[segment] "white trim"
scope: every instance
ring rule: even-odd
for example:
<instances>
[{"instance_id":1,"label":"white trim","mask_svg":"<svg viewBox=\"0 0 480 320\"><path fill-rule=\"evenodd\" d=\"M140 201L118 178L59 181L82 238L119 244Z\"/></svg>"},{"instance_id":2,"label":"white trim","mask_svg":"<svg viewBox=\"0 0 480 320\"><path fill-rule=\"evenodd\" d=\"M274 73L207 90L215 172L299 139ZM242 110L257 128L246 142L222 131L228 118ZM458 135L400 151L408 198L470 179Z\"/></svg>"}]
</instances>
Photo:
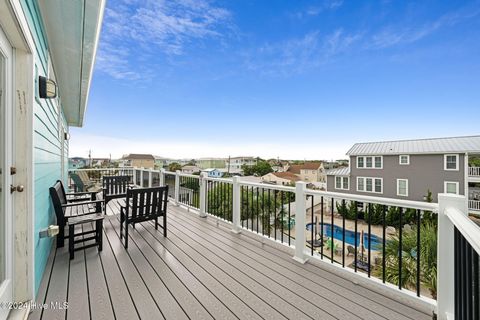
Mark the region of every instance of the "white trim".
<instances>
[{"instance_id":1,"label":"white trim","mask_svg":"<svg viewBox=\"0 0 480 320\"><path fill-rule=\"evenodd\" d=\"M350 181L349 177L341 176L334 176L334 188L337 190L349 190L350 182ZM340 178L340 187L337 187L337 178ZM344 178L348 179L347 180L347 185L345 188Z\"/></svg>"},{"instance_id":2,"label":"white trim","mask_svg":"<svg viewBox=\"0 0 480 320\"><path fill-rule=\"evenodd\" d=\"M458 195L459 195L459 182L455 181L444 181L444 193L448 194L452 194L454 193L451 193L447 192L447 184L455 184L456 186L456 193L454 194Z\"/></svg>"},{"instance_id":3,"label":"white trim","mask_svg":"<svg viewBox=\"0 0 480 320\"><path fill-rule=\"evenodd\" d=\"M408 197L409 193L409 183L408 179L400 178L401 179L396 179L397 183L397 196ZM405 181L406 183L406 194L401 194L400 191L400 184L399 186L400 181Z\"/></svg>"},{"instance_id":4,"label":"white trim","mask_svg":"<svg viewBox=\"0 0 480 320\"><path fill-rule=\"evenodd\" d=\"M408 155L402 154L404 155L399 155L399 165L410 165L410 155ZM407 161L406 163L402 163L402 157L407 157Z\"/></svg>"},{"instance_id":5,"label":"white trim","mask_svg":"<svg viewBox=\"0 0 480 320\"><path fill-rule=\"evenodd\" d=\"M459 171L459 154L444 154L444 170L447 171ZM454 169L448 169L447 166L447 157L449 156L455 156L456 160L456 168Z\"/></svg>"},{"instance_id":6,"label":"white trim","mask_svg":"<svg viewBox=\"0 0 480 320\"><path fill-rule=\"evenodd\" d=\"M379 155L370 155L368 156L356 156L356 168L359 169L376 169L378 170L383 169L383 156ZM378 156L381 160L381 164L380 167L375 167L375 158L377 158ZM372 167L367 167L367 158L371 158L372 160ZM363 160L363 167L359 167L358 162L358 161L361 157Z\"/></svg>"},{"instance_id":7,"label":"white trim","mask_svg":"<svg viewBox=\"0 0 480 320\"><path fill-rule=\"evenodd\" d=\"M356 190L357 192L372 193L379 194L383 194L383 178L381 177L357 177L356 180ZM375 191L375 180L377 180L377 179L381 181L381 191L379 192ZM372 179L372 191L367 191L367 179ZM364 190L359 190L358 187L358 183L359 179L362 179L363 181Z\"/></svg>"}]
</instances>

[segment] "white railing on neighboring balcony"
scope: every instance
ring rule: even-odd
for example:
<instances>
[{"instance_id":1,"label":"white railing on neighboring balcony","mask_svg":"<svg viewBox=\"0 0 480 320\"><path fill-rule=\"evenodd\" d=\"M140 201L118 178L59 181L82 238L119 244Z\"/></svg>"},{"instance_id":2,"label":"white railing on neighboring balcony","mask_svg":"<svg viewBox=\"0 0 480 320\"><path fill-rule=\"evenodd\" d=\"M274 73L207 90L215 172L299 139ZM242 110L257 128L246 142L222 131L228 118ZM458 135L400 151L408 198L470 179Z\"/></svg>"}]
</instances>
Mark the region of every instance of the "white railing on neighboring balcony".
<instances>
[{"instance_id":1,"label":"white railing on neighboring balcony","mask_svg":"<svg viewBox=\"0 0 480 320\"><path fill-rule=\"evenodd\" d=\"M471 210L480 211L480 200L468 200L468 209Z\"/></svg>"},{"instance_id":2,"label":"white railing on neighboring balcony","mask_svg":"<svg viewBox=\"0 0 480 320\"><path fill-rule=\"evenodd\" d=\"M451 265L454 259L454 232L460 233L468 242L475 238L470 227L463 227L467 222L462 217L459 223L455 215L461 213L465 217L467 213L465 197L453 195L439 195L439 204L314 190L307 189L305 182L297 182L295 187L273 185L244 181L241 177L225 178L211 178L203 174L195 175L151 169L131 168L133 184L140 187L168 185L172 204L197 211L201 217L210 216L229 225L233 232L246 234L292 248L293 259L302 263L310 259L322 263L329 262L323 266L345 277L354 277L353 281L394 295L399 294L424 310L438 311L439 320L455 312L454 297L454 269ZM428 238L423 232L427 223L433 223L436 232L438 223L438 242L437 261L438 274L428 275L421 264L423 256L422 239ZM404 266L413 266L409 280L404 283L401 279ZM396 245L401 253L393 256L397 261L391 264L392 255L386 258L386 253ZM427 281L438 281L435 287L426 287ZM431 296L427 293L439 287ZM436 295L438 303L433 299Z\"/></svg>"},{"instance_id":3,"label":"white railing on neighboring balcony","mask_svg":"<svg viewBox=\"0 0 480 320\"><path fill-rule=\"evenodd\" d=\"M472 177L480 177L480 167L468 167L468 175Z\"/></svg>"}]
</instances>

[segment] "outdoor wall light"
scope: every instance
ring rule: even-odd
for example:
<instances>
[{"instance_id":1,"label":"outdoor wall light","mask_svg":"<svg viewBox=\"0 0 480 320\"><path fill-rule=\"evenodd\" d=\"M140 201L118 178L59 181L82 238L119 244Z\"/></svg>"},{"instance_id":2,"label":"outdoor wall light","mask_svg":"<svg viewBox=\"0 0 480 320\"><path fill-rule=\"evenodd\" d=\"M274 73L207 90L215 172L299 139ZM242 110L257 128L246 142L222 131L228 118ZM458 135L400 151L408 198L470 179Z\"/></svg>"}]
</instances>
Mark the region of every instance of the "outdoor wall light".
<instances>
[{"instance_id":1,"label":"outdoor wall light","mask_svg":"<svg viewBox=\"0 0 480 320\"><path fill-rule=\"evenodd\" d=\"M55 82L54 81L42 76L39 76L39 94L40 98L49 99L58 97L57 96L57 86Z\"/></svg>"},{"instance_id":2,"label":"outdoor wall light","mask_svg":"<svg viewBox=\"0 0 480 320\"><path fill-rule=\"evenodd\" d=\"M69 140L70 138L70 134L66 132L64 132L64 140Z\"/></svg>"},{"instance_id":3,"label":"outdoor wall light","mask_svg":"<svg viewBox=\"0 0 480 320\"><path fill-rule=\"evenodd\" d=\"M59 234L59 226L55 225L50 225L48 228L44 229L43 229L39 232L39 236L40 238L53 237Z\"/></svg>"}]
</instances>

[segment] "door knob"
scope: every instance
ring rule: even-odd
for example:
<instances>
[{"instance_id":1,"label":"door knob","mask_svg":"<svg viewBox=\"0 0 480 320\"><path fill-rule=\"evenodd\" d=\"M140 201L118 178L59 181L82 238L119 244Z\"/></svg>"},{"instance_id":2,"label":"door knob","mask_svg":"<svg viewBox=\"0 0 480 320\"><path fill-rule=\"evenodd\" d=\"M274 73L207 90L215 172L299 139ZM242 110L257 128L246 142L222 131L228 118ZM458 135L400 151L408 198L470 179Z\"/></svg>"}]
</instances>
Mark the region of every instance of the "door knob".
<instances>
[{"instance_id":1,"label":"door knob","mask_svg":"<svg viewBox=\"0 0 480 320\"><path fill-rule=\"evenodd\" d=\"M11 185L10 188L10 192L12 193L16 191L19 192L23 192L24 190L24 186L22 185L15 186Z\"/></svg>"}]
</instances>

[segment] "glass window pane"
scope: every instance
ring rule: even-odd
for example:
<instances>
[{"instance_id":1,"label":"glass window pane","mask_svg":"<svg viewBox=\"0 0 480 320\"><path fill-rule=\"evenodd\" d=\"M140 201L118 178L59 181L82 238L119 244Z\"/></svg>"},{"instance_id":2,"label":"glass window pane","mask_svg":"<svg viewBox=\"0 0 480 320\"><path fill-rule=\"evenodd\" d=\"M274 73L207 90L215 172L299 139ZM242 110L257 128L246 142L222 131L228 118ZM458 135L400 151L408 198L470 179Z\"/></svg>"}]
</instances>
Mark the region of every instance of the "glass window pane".
<instances>
[{"instance_id":1,"label":"glass window pane","mask_svg":"<svg viewBox=\"0 0 480 320\"><path fill-rule=\"evenodd\" d=\"M336 188L339 189L341 188L341 177L336 177Z\"/></svg>"},{"instance_id":2,"label":"glass window pane","mask_svg":"<svg viewBox=\"0 0 480 320\"><path fill-rule=\"evenodd\" d=\"M370 191L374 190L372 188L372 180L371 178L367 178L366 181L366 191L372 192Z\"/></svg>"},{"instance_id":3,"label":"glass window pane","mask_svg":"<svg viewBox=\"0 0 480 320\"><path fill-rule=\"evenodd\" d=\"M375 157L375 168L381 168L382 166L382 157Z\"/></svg>"},{"instance_id":4,"label":"glass window pane","mask_svg":"<svg viewBox=\"0 0 480 320\"><path fill-rule=\"evenodd\" d=\"M382 192L382 180L380 179L375 179L375 192L379 192L378 193Z\"/></svg>"},{"instance_id":5,"label":"glass window pane","mask_svg":"<svg viewBox=\"0 0 480 320\"><path fill-rule=\"evenodd\" d=\"M368 168L372 168L372 157L366 157L366 167Z\"/></svg>"},{"instance_id":6,"label":"glass window pane","mask_svg":"<svg viewBox=\"0 0 480 320\"><path fill-rule=\"evenodd\" d=\"M447 188L446 192L449 193L456 194L457 192L457 188L455 183L447 183Z\"/></svg>"},{"instance_id":7,"label":"glass window pane","mask_svg":"<svg viewBox=\"0 0 480 320\"><path fill-rule=\"evenodd\" d=\"M343 189L348 189L349 185L348 187L349 184L348 181L349 183L348 179L349 181L348 177L344 177L343 180Z\"/></svg>"},{"instance_id":8,"label":"glass window pane","mask_svg":"<svg viewBox=\"0 0 480 320\"><path fill-rule=\"evenodd\" d=\"M447 163L446 164L447 169L456 169L457 167L457 157L453 155L449 155L451 156L447 156L446 159Z\"/></svg>"},{"instance_id":9,"label":"glass window pane","mask_svg":"<svg viewBox=\"0 0 480 320\"><path fill-rule=\"evenodd\" d=\"M357 157L357 167L362 168L364 167L364 158L362 157Z\"/></svg>"},{"instance_id":10,"label":"glass window pane","mask_svg":"<svg viewBox=\"0 0 480 320\"><path fill-rule=\"evenodd\" d=\"M364 191L364 179L362 178L357 178L357 190L360 191Z\"/></svg>"}]
</instances>

